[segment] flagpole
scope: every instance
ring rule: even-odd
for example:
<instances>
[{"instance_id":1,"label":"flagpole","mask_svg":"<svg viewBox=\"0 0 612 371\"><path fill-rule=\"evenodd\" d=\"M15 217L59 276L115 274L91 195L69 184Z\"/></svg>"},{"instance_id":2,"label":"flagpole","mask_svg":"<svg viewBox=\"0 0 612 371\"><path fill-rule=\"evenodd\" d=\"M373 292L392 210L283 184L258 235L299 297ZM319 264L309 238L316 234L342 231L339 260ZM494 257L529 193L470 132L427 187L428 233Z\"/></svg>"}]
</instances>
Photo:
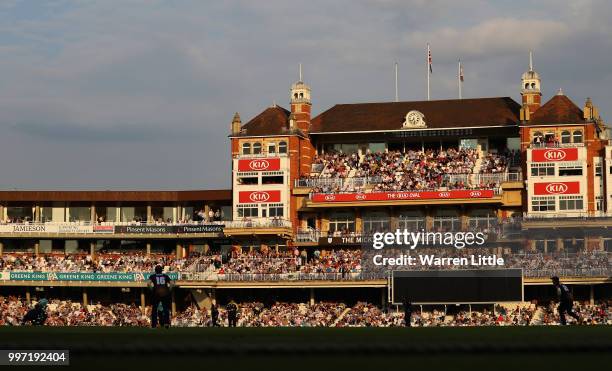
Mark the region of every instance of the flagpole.
<instances>
[{"instance_id":1,"label":"flagpole","mask_svg":"<svg viewBox=\"0 0 612 371\"><path fill-rule=\"evenodd\" d=\"M395 102L397 102L399 101L398 90L398 64L399 63L395 62Z\"/></svg>"},{"instance_id":2,"label":"flagpole","mask_svg":"<svg viewBox=\"0 0 612 371\"><path fill-rule=\"evenodd\" d=\"M427 99L429 102L430 98L430 46L428 42L427 45L427 53L426 58L427 64L426 62L427 74Z\"/></svg>"},{"instance_id":3,"label":"flagpole","mask_svg":"<svg viewBox=\"0 0 612 371\"><path fill-rule=\"evenodd\" d=\"M459 99L462 99L462 90L461 71L461 63L459 58L458 63L458 76L457 74L458 85Z\"/></svg>"}]
</instances>

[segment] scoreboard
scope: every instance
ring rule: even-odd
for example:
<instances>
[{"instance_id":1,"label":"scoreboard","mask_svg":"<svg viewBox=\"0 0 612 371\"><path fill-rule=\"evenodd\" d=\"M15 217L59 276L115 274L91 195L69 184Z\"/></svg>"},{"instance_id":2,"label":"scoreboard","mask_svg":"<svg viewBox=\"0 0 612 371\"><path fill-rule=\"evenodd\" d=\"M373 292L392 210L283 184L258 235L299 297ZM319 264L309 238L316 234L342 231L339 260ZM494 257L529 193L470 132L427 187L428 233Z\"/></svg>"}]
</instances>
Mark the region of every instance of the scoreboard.
<instances>
[{"instance_id":1,"label":"scoreboard","mask_svg":"<svg viewBox=\"0 0 612 371\"><path fill-rule=\"evenodd\" d=\"M390 296L392 304L402 304L405 300L419 304L466 304L523 301L523 284L522 269L492 269L488 270L479 269L475 270L446 270L424 271L404 271L398 270L392 271L390 278Z\"/></svg>"}]
</instances>

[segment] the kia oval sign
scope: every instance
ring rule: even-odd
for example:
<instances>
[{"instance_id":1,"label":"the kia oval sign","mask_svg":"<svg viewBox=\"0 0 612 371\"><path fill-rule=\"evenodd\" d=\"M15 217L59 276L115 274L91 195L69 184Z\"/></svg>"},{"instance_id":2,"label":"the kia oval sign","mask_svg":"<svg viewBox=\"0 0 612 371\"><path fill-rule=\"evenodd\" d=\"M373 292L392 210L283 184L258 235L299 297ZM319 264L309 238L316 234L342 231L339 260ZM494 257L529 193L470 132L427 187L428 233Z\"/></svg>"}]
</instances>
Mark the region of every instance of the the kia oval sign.
<instances>
[{"instance_id":1,"label":"the kia oval sign","mask_svg":"<svg viewBox=\"0 0 612 371\"><path fill-rule=\"evenodd\" d=\"M567 161L578 161L578 148L552 148L548 149L532 149L532 162L544 162Z\"/></svg>"},{"instance_id":2,"label":"the kia oval sign","mask_svg":"<svg viewBox=\"0 0 612 371\"><path fill-rule=\"evenodd\" d=\"M380 201L392 201L430 199L465 199L488 198L494 197L494 190L486 189L480 190L459 190L437 191L401 192L384 192L362 193L314 194L312 194L312 202L357 202Z\"/></svg>"},{"instance_id":3,"label":"the kia oval sign","mask_svg":"<svg viewBox=\"0 0 612 371\"><path fill-rule=\"evenodd\" d=\"M242 172L259 171L276 171L280 170L280 158L267 158L265 159L243 159L238 161L238 171Z\"/></svg>"},{"instance_id":4,"label":"the kia oval sign","mask_svg":"<svg viewBox=\"0 0 612 371\"><path fill-rule=\"evenodd\" d=\"M551 182L547 183L534 183L534 195L549 195L572 194L580 194L580 186L579 182Z\"/></svg>"},{"instance_id":5,"label":"the kia oval sign","mask_svg":"<svg viewBox=\"0 0 612 371\"><path fill-rule=\"evenodd\" d=\"M281 191L277 190L271 191L245 191L239 192L239 203L265 203L272 202L276 203L281 201Z\"/></svg>"}]
</instances>

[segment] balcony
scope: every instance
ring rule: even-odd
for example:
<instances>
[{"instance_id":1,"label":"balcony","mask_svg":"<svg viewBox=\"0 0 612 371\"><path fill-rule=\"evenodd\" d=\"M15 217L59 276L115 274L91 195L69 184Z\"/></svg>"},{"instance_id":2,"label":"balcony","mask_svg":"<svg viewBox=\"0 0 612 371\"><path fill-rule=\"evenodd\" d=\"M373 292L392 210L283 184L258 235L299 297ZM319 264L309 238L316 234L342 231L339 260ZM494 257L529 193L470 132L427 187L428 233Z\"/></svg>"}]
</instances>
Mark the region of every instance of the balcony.
<instances>
[{"instance_id":1,"label":"balcony","mask_svg":"<svg viewBox=\"0 0 612 371\"><path fill-rule=\"evenodd\" d=\"M555 148L570 148L583 147L586 145L583 143L531 143L528 148L533 149Z\"/></svg>"},{"instance_id":2,"label":"balcony","mask_svg":"<svg viewBox=\"0 0 612 371\"><path fill-rule=\"evenodd\" d=\"M203 237L213 237L222 236L225 222L221 221L211 222L178 222L174 223L156 222L107 222L95 223L82 221L80 222L57 222L35 223L0 223L0 237L11 238L30 238L34 237L41 238L63 237L80 238L117 238L132 237L137 238L148 237L163 238L190 237L196 236Z\"/></svg>"},{"instance_id":3,"label":"balcony","mask_svg":"<svg viewBox=\"0 0 612 371\"><path fill-rule=\"evenodd\" d=\"M237 220L225 222L224 234L227 236L240 236L263 235L275 235L287 238L292 238L292 225L290 220L280 218L258 219L250 219L246 218L243 220Z\"/></svg>"},{"instance_id":4,"label":"balcony","mask_svg":"<svg viewBox=\"0 0 612 371\"><path fill-rule=\"evenodd\" d=\"M303 178L295 180L294 185L297 188L331 187L341 189L362 189L382 183L381 177L352 177L350 178ZM483 184L487 184L493 182L499 184L510 182L523 182L523 177L521 172L505 172L503 173L484 173L462 174L452 174L446 175L443 181L452 183L461 182L474 185Z\"/></svg>"},{"instance_id":5,"label":"balcony","mask_svg":"<svg viewBox=\"0 0 612 371\"><path fill-rule=\"evenodd\" d=\"M612 227L612 213L599 211L597 212L583 212L561 213L554 212L552 213L523 213L523 229L534 229L543 228L547 229L568 228L607 228Z\"/></svg>"},{"instance_id":6,"label":"balcony","mask_svg":"<svg viewBox=\"0 0 612 371\"><path fill-rule=\"evenodd\" d=\"M260 153L256 154L242 154L234 155L233 158L236 159L251 159L266 158L287 157L288 157L288 153Z\"/></svg>"}]
</instances>

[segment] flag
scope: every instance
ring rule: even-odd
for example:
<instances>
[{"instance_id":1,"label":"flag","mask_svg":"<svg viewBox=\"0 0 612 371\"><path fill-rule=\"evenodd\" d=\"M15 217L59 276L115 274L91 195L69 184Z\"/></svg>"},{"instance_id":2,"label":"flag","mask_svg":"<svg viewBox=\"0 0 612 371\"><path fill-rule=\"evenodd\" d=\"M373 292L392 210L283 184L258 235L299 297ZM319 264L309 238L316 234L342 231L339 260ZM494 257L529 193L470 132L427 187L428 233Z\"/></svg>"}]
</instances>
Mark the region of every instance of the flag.
<instances>
[{"instance_id":1,"label":"flag","mask_svg":"<svg viewBox=\"0 0 612 371\"><path fill-rule=\"evenodd\" d=\"M459 78L462 83L464 80L464 74L463 67L460 61L459 59Z\"/></svg>"},{"instance_id":2,"label":"flag","mask_svg":"<svg viewBox=\"0 0 612 371\"><path fill-rule=\"evenodd\" d=\"M428 50L428 61L429 69L430 73L433 73L432 66L432 57L429 44L427 44Z\"/></svg>"}]
</instances>

